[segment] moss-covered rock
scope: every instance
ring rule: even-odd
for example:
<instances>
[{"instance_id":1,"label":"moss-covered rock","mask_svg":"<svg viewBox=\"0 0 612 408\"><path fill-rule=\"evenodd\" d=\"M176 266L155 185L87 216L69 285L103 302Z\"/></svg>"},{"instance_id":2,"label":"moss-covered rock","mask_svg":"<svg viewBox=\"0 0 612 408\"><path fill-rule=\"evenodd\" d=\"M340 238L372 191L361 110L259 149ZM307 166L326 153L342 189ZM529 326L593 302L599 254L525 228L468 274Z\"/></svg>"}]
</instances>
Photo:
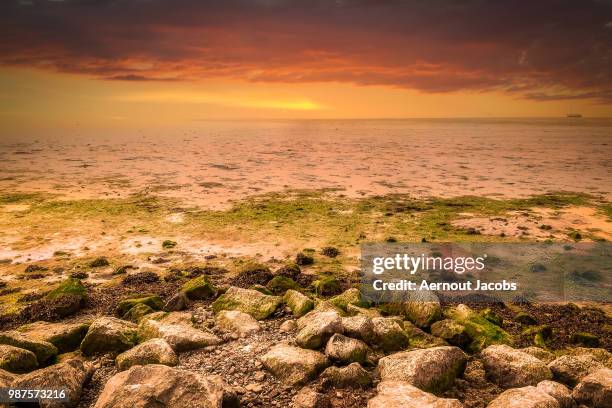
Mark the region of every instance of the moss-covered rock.
<instances>
[{"instance_id":1,"label":"moss-covered rock","mask_svg":"<svg viewBox=\"0 0 612 408\"><path fill-rule=\"evenodd\" d=\"M119 353L133 347L137 342L137 326L133 323L111 317L102 317L95 320L91 325L87 333L80 346L82 353L87 356L108 353Z\"/></svg>"},{"instance_id":2,"label":"moss-covered rock","mask_svg":"<svg viewBox=\"0 0 612 408\"><path fill-rule=\"evenodd\" d=\"M312 256L308 255L303 252L301 252L296 255L296 258L295 263L298 265L303 266L310 265L314 263L314 260Z\"/></svg>"},{"instance_id":3,"label":"moss-covered rock","mask_svg":"<svg viewBox=\"0 0 612 408\"><path fill-rule=\"evenodd\" d=\"M57 348L59 353L66 353L78 349L81 342L87 333L90 323L50 323L42 321L33 323L22 326L17 329L20 332L33 339L51 343Z\"/></svg>"},{"instance_id":4,"label":"moss-covered rock","mask_svg":"<svg viewBox=\"0 0 612 408\"><path fill-rule=\"evenodd\" d=\"M541 325L537 326L531 326L527 328L523 331L523 336L533 337L534 344L539 347L546 348L549 341L552 338L553 332L552 328L548 325Z\"/></svg>"},{"instance_id":5,"label":"moss-covered rock","mask_svg":"<svg viewBox=\"0 0 612 408\"><path fill-rule=\"evenodd\" d=\"M374 348L378 348L386 352L398 351L407 348L411 344L408 336L403 329L401 319L380 317L372 319L373 329L373 337L374 339L371 344Z\"/></svg>"},{"instance_id":6,"label":"moss-covered rock","mask_svg":"<svg viewBox=\"0 0 612 408\"><path fill-rule=\"evenodd\" d=\"M431 334L440 338L452 345L462 348L466 348L472 341L464 326L451 319L446 319L433 323L431 326Z\"/></svg>"},{"instance_id":7,"label":"moss-covered rock","mask_svg":"<svg viewBox=\"0 0 612 408\"><path fill-rule=\"evenodd\" d=\"M199 300L206 299L216 296L217 290L208 280L205 276L199 276L199 277L192 279L185 283L182 287L182 292L191 300Z\"/></svg>"},{"instance_id":8,"label":"moss-covered rock","mask_svg":"<svg viewBox=\"0 0 612 408\"><path fill-rule=\"evenodd\" d=\"M212 304L213 311L217 313L222 310L237 310L249 314L258 320L262 320L271 316L278 308L282 302L281 297L265 295L255 290L245 289L235 287L231 287Z\"/></svg>"},{"instance_id":9,"label":"moss-covered rock","mask_svg":"<svg viewBox=\"0 0 612 408\"><path fill-rule=\"evenodd\" d=\"M78 279L72 278L68 278L60 283L60 285L47 294L43 300L42 300L50 315L60 317L65 317L76 313L81 307L85 299L87 291L82 282Z\"/></svg>"},{"instance_id":10,"label":"moss-covered rock","mask_svg":"<svg viewBox=\"0 0 612 408\"><path fill-rule=\"evenodd\" d=\"M117 308L120 315L124 315L132 308L137 305L146 305L151 309L157 311L162 310L164 303L160 296L154 295L146 295L141 297L125 299L119 302Z\"/></svg>"},{"instance_id":11,"label":"moss-covered rock","mask_svg":"<svg viewBox=\"0 0 612 408\"><path fill-rule=\"evenodd\" d=\"M165 249L171 249L177 246L177 242L170 240L164 240L162 243L162 247Z\"/></svg>"},{"instance_id":12,"label":"moss-covered rock","mask_svg":"<svg viewBox=\"0 0 612 408\"><path fill-rule=\"evenodd\" d=\"M44 364L53 357L55 357L58 353L58 349L52 344L48 342L34 339L25 334L18 331L12 330L13 331L0 332L0 344L8 345L31 351L36 355L36 358L39 364Z\"/></svg>"},{"instance_id":13,"label":"moss-covered rock","mask_svg":"<svg viewBox=\"0 0 612 408\"><path fill-rule=\"evenodd\" d=\"M152 308L146 304L140 303L135 305L123 315L122 319L130 321L134 323L138 323L143 317L154 312Z\"/></svg>"},{"instance_id":14,"label":"moss-covered rock","mask_svg":"<svg viewBox=\"0 0 612 408\"><path fill-rule=\"evenodd\" d=\"M584 346L585 347L592 347L594 348L599 347L600 342L598 337L590 333L582 332L571 334L570 339L571 343Z\"/></svg>"},{"instance_id":15,"label":"moss-covered rock","mask_svg":"<svg viewBox=\"0 0 612 408\"><path fill-rule=\"evenodd\" d=\"M277 276L284 276L290 278L294 280L298 279L299 275L301 274L301 270L299 266L295 263L292 262L285 265L284 265L277 270L273 273Z\"/></svg>"},{"instance_id":16,"label":"moss-covered rock","mask_svg":"<svg viewBox=\"0 0 612 408\"><path fill-rule=\"evenodd\" d=\"M287 290L283 298L284 301L291 310L295 317L299 317L303 316L311 310L312 310L314 306L314 302L309 298L301 293L295 290L289 289L291 290Z\"/></svg>"},{"instance_id":17,"label":"moss-covered rock","mask_svg":"<svg viewBox=\"0 0 612 408\"><path fill-rule=\"evenodd\" d=\"M524 312L519 312L515 317L515 321L518 323L525 325L536 325L538 324L537 320L530 315Z\"/></svg>"},{"instance_id":18,"label":"moss-covered rock","mask_svg":"<svg viewBox=\"0 0 612 408\"><path fill-rule=\"evenodd\" d=\"M276 276L267 283L266 288L270 290L274 294L278 295L283 293L290 289L299 290L300 286L292 279L288 277L282 276Z\"/></svg>"},{"instance_id":19,"label":"moss-covered rock","mask_svg":"<svg viewBox=\"0 0 612 408\"><path fill-rule=\"evenodd\" d=\"M360 306L365 305L365 303L362 303L359 289L355 288L351 288L340 294L330 299L328 301L346 312L349 305L353 305Z\"/></svg>"},{"instance_id":20,"label":"moss-covered rock","mask_svg":"<svg viewBox=\"0 0 612 408\"><path fill-rule=\"evenodd\" d=\"M337 294L341 293L342 289L340 281L335 278L331 276L323 276L313 282L312 285L315 292L318 296L328 296Z\"/></svg>"},{"instance_id":21,"label":"moss-covered rock","mask_svg":"<svg viewBox=\"0 0 612 408\"><path fill-rule=\"evenodd\" d=\"M101 256L103 257L98 257L91 261L89 265L90 267L95 268L109 266L110 264L106 257Z\"/></svg>"},{"instance_id":22,"label":"moss-covered rock","mask_svg":"<svg viewBox=\"0 0 612 408\"><path fill-rule=\"evenodd\" d=\"M480 313L485 319L494 324L500 327L503 327L503 318L497 313L491 309L490 308L486 308L482 310L481 309Z\"/></svg>"},{"instance_id":23,"label":"moss-covered rock","mask_svg":"<svg viewBox=\"0 0 612 408\"><path fill-rule=\"evenodd\" d=\"M250 285L249 289L255 290L266 295L273 295L273 293L265 286L258 284L256 284L251 286Z\"/></svg>"},{"instance_id":24,"label":"moss-covered rock","mask_svg":"<svg viewBox=\"0 0 612 408\"><path fill-rule=\"evenodd\" d=\"M513 340L511 335L498 326L492 323L464 304L450 309L446 313L449 317L465 327L466 332L473 339L468 348L470 351L477 352L490 345L497 344L512 344Z\"/></svg>"},{"instance_id":25,"label":"moss-covered rock","mask_svg":"<svg viewBox=\"0 0 612 408\"><path fill-rule=\"evenodd\" d=\"M8 345L4 345L0 344L0 369L15 373L22 373L32 371L38 367L37 359L35 354L28 350Z\"/></svg>"}]
</instances>

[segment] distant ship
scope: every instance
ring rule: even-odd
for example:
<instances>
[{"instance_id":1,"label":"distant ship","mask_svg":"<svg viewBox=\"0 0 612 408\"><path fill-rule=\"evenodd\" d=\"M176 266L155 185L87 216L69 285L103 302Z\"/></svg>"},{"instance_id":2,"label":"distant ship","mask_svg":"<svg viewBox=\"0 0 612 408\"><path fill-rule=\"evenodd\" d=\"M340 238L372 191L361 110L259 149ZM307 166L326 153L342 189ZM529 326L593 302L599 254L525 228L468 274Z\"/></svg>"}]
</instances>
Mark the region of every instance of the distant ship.
<instances>
[{"instance_id":1,"label":"distant ship","mask_svg":"<svg viewBox=\"0 0 612 408\"><path fill-rule=\"evenodd\" d=\"M582 118L582 115L581 114L573 113L569 113L571 114L567 114L566 117L571 118Z\"/></svg>"}]
</instances>

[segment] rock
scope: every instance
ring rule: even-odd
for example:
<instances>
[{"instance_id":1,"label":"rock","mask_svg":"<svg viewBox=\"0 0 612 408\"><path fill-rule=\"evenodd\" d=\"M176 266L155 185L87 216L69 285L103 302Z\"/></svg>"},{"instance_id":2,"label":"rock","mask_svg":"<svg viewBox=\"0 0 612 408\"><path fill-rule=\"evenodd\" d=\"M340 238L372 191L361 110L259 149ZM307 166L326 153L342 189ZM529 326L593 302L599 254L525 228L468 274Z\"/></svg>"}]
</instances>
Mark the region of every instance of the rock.
<instances>
[{"instance_id":1,"label":"rock","mask_svg":"<svg viewBox=\"0 0 612 408\"><path fill-rule=\"evenodd\" d=\"M279 330L281 333L285 333L295 331L297 328L297 324L295 320L287 320L280 325Z\"/></svg>"},{"instance_id":2,"label":"rock","mask_svg":"<svg viewBox=\"0 0 612 408\"><path fill-rule=\"evenodd\" d=\"M300 348L281 343L273 347L265 354L261 358L262 363L270 372L280 380L290 385L294 385L304 383L312 379L325 368L330 364L325 355L319 352Z\"/></svg>"},{"instance_id":3,"label":"rock","mask_svg":"<svg viewBox=\"0 0 612 408\"><path fill-rule=\"evenodd\" d=\"M554 354L542 348L534 346L523 348L519 350L532 356L542 361L547 364L553 361L556 357Z\"/></svg>"},{"instance_id":4,"label":"rock","mask_svg":"<svg viewBox=\"0 0 612 408\"><path fill-rule=\"evenodd\" d=\"M164 305L163 301L160 297L156 295L146 296L135 298L131 298L120 301L117 307L117 310L120 315L124 315L131 309L135 306L140 305L144 305L148 306L151 310L158 311L162 309Z\"/></svg>"},{"instance_id":5,"label":"rock","mask_svg":"<svg viewBox=\"0 0 612 408\"><path fill-rule=\"evenodd\" d=\"M442 309L439 301L433 292L428 294L426 299L404 302L404 313L407 318L418 327L423 328L427 328L433 323L441 318L442 314Z\"/></svg>"},{"instance_id":6,"label":"rock","mask_svg":"<svg viewBox=\"0 0 612 408\"><path fill-rule=\"evenodd\" d=\"M285 276L278 275L273 278L266 284L266 288L274 294L279 295L284 293L288 290L299 290L300 286L292 279Z\"/></svg>"},{"instance_id":7,"label":"rock","mask_svg":"<svg viewBox=\"0 0 612 408\"><path fill-rule=\"evenodd\" d=\"M449 345L446 341L441 338L432 335L415 326L414 324L408 321L404 321L402 324L405 332L410 340L410 346L414 348L427 348L441 346L447 346Z\"/></svg>"},{"instance_id":8,"label":"rock","mask_svg":"<svg viewBox=\"0 0 612 408\"><path fill-rule=\"evenodd\" d=\"M246 337L261 330L260 324L251 315L238 311L233 311L221 310L215 317L217 326L222 330L231 333L237 337Z\"/></svg>"},{"instance_id":9,"label":"rock","mask_svg":"<svg viewBox=\"0 0 612 408\"><path fill-rule=\"evenodd\" d=\"M31 371L37 368L38 364L36 356L33 352L20 348L8 345L0 345L0 369L15 373L22 373Z\"/></svg>"},{"instance_id":10,"label":"rock","mask_svg":"<svg viewBox=\"0 0 612 408\"><path fill-rule=\"evenodd\" d=\"M58 349L52 344L46 341L37 340L33 338L31 338L27 335L18 331L12 331L0 332L0 345L3 344L12 346L30 351L35 354L38 364L44 364L51 358L58 354Z\"/></svg>"},{"instance_id":11,"label":"rock","mask_svg":"<svg viewBox=\"0 0 612 408\"><path fill-rule=\"evenodd\" d=\"M576 402L580 404L584 404L590 407L599 408L608 408L612 407L612 370L605 368L594 371L585 377L584 377L578 385L574 388L572 395Z\"/></svg>"},{"instance_id":12,"label":"rock","mask_svg":"<svg viewBox=\"0 0 612 408\"><path fill-rule=\"evenodd\" d=\"M330 366L324 370L320 377L325 381L325 383L337 388L354 387L368 387L372 382L372 377L359 363L355 362L343 367Z\"/></svg>"},{"instance_id":13,"label":"rock","mask_svg":"<svg viewBox=\"0 0 612 408\"><path fill-rule=\"evenodd\" d=\"M346 364L354 362L365 363L372 352L366 343L360 340L347 337L341 334L334 334L329 340L325 348L325 354L330 360Z\"/></svg>"},{"instance_id":14,"label":"rock","mask_svg":"<svg viewBox=\"0 0 612 408\"><path fill-rule=\"evenodd\" d=\"M602 348L594 348L576 347L569 350L568 354L573 355L590 355L598 361L608 368L612 369L612 353Z\"/></svg>"},{"instance_id":15,"label":"rock","mask_svg":"<svg viewBox=\"0 0 612 408\"><path fill-rule=\"evenodd\" d=\"M339 280L332 276L322 276L311 284L317 296L329 296L338 294L342 292L342 286Z\"/></svg>"},{"instance_id":16,"label":"rock","mask_svg":"<svg viewBox=\"0 0 612 408\"><path fill-rule=\"evenodd\" d=\"M58 389L66 391L68 401L64 401L42 400L39 405L43 408L68 407L75 407L79 403L83 387L91 377L94 370L93 366L89 363L78 359L72 359L41 369L40 369L20 377L13 383L13 387L21 389Z\"/></svg>"},{"instance_id":17,"label":"rock","mask_svg":"<svg viewBox=\"0 0 612 408\"><path fill-rule=\"evenodd\" d=\"M590 333L581 332L579 333L575 333L571 335L570 340L571 343L581 345L587 347L591 347L595 348L599 347L600 343L598 337Z\"/></svg>"},{"instance_id":18,"label":"rock","mask_svg":"<svg viewBox=\"0 0 612 408\"><path fill-rule=\"evenodd\" d=\"M352 304L348 304L346 308L347 313L350 315L362 315L366 316L370 318L382 317L382 315L377 309L371 308L366 308L358 306Z\"/></svg>"},{"instance_id":19,"label":"rock","mask_svg":"<svg viewBox=\"0 0 612 408\"><path fill-rule=\"evenodd\" d=\"M138 338L143 341L155 338L160 338L165 340L175 352L181 352L216 345L221 343L221 339L211 333L196 329L185 325L177 324L169 324L161 323L157 321L149 319L143 319L138 327Z\"/></svg>"},{"instance_id":20,"label":"rock","mask_svg":"<svg viewBox=\"0 0 612 408\"><path fill-rule=\"evenodd\" d=\"M329 399L323 394L317 392L309 387L305 387L296 394L292 401L293 405L291 406L294 408L329 408L331 405Z\"/></svg>"},{"instance_id":21,"label":"rock","mask_svg":"<svg viewBox=\"0 0 612 408\"><path fill-rule=\"evenodd\" d=\"M193 327L193 314L190 312L157 312L147 315L146 314L146 319L153 320L166 324L179 325L184 325L189 327Z\"/></svg>"},{"instance_id":22,"label":"rock","mask_svg":"<svg viewBox=\"0 0 612 408\"><path fill-rule=\"evenodd\" d=\"M90 325L89 323L52 323L39 321L19 327L17 331L24 333L28 338L51 343L58 349L58 353L64 353L76 350L85 336Z\"/></svg>"},{"instance_id":23,"label":"rock","mask_svg":"<svg viewBox=\"0 0 612 408\"><path fill-rule=\"evenodd\" d=\"M257 284L250 286L249 289L255 290L266 295L273 295L273 293L268 289L264 286L259 284Z\"/></svg>"},{"instance_id":24,"label":"rock","mask_svg":"<svg viewBox=\"0 0 612 408\"><path fill-rule=\"evenodd\" d=\"M342 310L347 311L348 305L354 305L358 306L362 303L361 300L360 293L359 289L355 288L351 288L340 294L330 299L329 298L329 302Z\"/></svg>"},{"instance_id":25,"label":"rock","mask_svg":"<svg viewBox=\"0 0 612 408\"><path fill-rule=\"evenodd\" d=\"M515 321L518 323L525 325L537 325L538 323L532 316L528 314L523 312L519 312L515 317Z\"/></svg>"},{"instance_id":26,"label":"rock","mask_svg":"<svg viewBox=\"0 0 612 408\"><path fill-rule=\"evenodd\" d=\"M374 326L371 318L365 315L364 314L348 317L342 317L342 324L345 334L350 337L362 340L369 343L373 340L374 334Z\"/></svg>"},{"instance_id":27,"label":"rock","mask_svg":"<svg viewBox=\"0 0 612 408\"><path fill-rule=\"evenodd\" d=\"M548 364L548 368L552 371L554 379L573 388L584 377L591 373L604 367L601 363L596 360L592 355L581 355L577 356L565 355L556 359Z\"/></svg>"},{"instance_id":28,"label":"rock","mask_svg":"<svg viewBox=\"0 0 612 408\"><path fill-rule=\"evenodd\" d=\"M127 320L134 323L138 323L143 317L154 312L152 308L145 304L137 304L128 311L128 312L123 315L123 320Z\"/></svg>"},{"instance_id":29,"label":"rock","mask_svg":"<svg viewBox=\"0 0 612 408\"><path fill-rule=\"evenodd\" d=\"M313 310L317 312L327 312L332 311L336 313L340 316L343 317L347 315L343 310L332 304L328 301L326 300L316 299L315 302L315 306Z\"/></svg>"},{"instance_id":30,"label":"rock","mask_svg":"<svg viewBox=\"0 0 612 408\"><path fill-rule=\"evenodd\" d=\"M576 408L576 403L572 397L571 392L567 387L562 384L550 380L546 380L537 384L537 389L551 396L556 399L558 403L560 408Z\"/></svg>"},{"instance_id":31,"label":"rock","mask_svg":"<svg viewBox=\"0 0 612 408\"><path fill-rule=\"evenodd\" d=\"M18 377L19 376L2 369L0 369L0 388L6 388L10 387L13 383Z\"/></svg>"},{"instance_id":32,"label":"rock","mask_svg":"<svg viewBox=\"0 0 612 408\"><path fill-rule=\"evenodd\" d=\"M440 338L441 338L450 344L462 348L466 348L471 343L471 339L464 326L450 319L446 319L433 323L431 326L431 334Z\"/></svg>"},{"instance_id":33,"label":"rock","mask_svg":"<svg viewBox=\"0 0 612 408\"><path fill-rule=\"evenodd\" d=\"M298 320L298 327L299 331L295 340L296 344L303 348L316 349L324 345L333 334L343 332L342 321L339 315L334 312L319 312L313 311Z\"/></svg>"},{"instance_id":34,"label":"rock","mask_svg":"<svg viewBox=\"0 0 612 408\"><path fill-rule=\"evenodd\" d=\"M382 381L403 381L429 392L442 392L452 385L456 377L462 374L468 359L461 349L451 346L442 346L395 353L383 358L379 362L380 377Z\"/></svg>"},{"instance_id":35,"label":"rock","mask_svg":"<svg viewBox=\"0 0 612 408\"><path fill-rule=\"evenodd\" d=\"M488 405L487 408L560 408L559 404L555 398L540 390L533 386L525 386L527 387L509 389L503 392Z\"/></svg>"},{"instance_id":36,"label":"rock","mask_svg":"<svg viewBox=\"0 0 612 408\"><path fill-rule=\"evenodd\" d=\"M108 266L110 265L108 260L104 257L102 256L96 258L89 263L90 267L95 268L101 267Z\"/></svg>"},{"instance_id":37,"label":"rock","mask_svg":"<svg viewBox=\"0 0 612 408\"><path fill-rule=\"evenodd\" d=\"M458 400L454 399L439 398L408 383L401 381L392 381L388 380L380 383L377 388L378 393L377 396L369 400L367 408L405 408L409 407L428 408L461 408L464 406Z\"/></svg>"},{"instance_id":38,"label":"rock","mask_svg":"<svg viewBox=\"0 0 612 408\"><path fill-rule=\"evenodd\" d=\"M373 339L370 344L375 348L379 348L386 352L398 351L407 348L409 345L409 338L398 321L392 318L385 318L381 317L372 319L373 331Z\"/></svg>"},{"instance_id":39,"label":"rock","mask_svg":"<svg viewBox=\"0 0 612 408\"><path fill-rule=\"evenodd\" d=\"M144 342L125 352L118 355L115 361L119 371L124 371L135 365L160 364L170 366L174 366L178 364L178 358L176 354L167 342L162 339L155 338Z\"/></svg>"},{"instance_id":40,"label":"rock","mask_svg":"<svg viewBox=\"0 0 612 408\"><path fill-rule=\"evenodd\" d=\"M504 326L503 325L503 318L497 313L491 309L490 308L486 308L480 311L480 315L490 322L500 327Z\"/></svg>"},{"instance_id":41,"label":"rock","mask_svg":"<svg viewBox=\"0 0 612 408\"><path fill-rule=\"evenodd\" d=\"M510 345L514 342L511 336L497 325L492 323L488 320L467 306L461 304L454 308L448 310L447 315L458 323L464 326L467 333L473 340L468 349L473 352L477 352L488 346L495 344L506 344Z\"/></svg>"},{"instance_id":42,"label":"rock","mask_svg":"<svg viewBox=\"0 0 612 408\"><path fill-rule=\"evenodd\" d=\"M47 313L51 316L61 318L69 316L79 311L86 297L86 289L80 280L74 278L70 278L62 282L61 282L59 286L50 292L41 300L46 308L48 309Z\"/></svg>"},{"instance_id":43,"label":"rock","mask_svg":"<svg viewBox=\"0 0 612 408\"><path fill-rule=\"evenodd\" d=\"M200 276L186 282L182 287L182 292L186 295L188 299L193 300L201 300L210 298L216 296L217 290L208 280L206 276Z\"/></svg>"},{"instance_id":44,"label":"rock","mask_svg":"<svg viewBox=\"0 0 612 408\"><path fill-rule=\"evenodd\" d=\"M291 310L294 316L294 317L298 318L303 316L311 310L313 309L314 305L313 301L309 298L301 293L295 290L290 289L286 291L283 300Z\"/></svg>"},{"instance_id":45,"label":"rock","mask_svg":"<svg viewBox=\"0 0 612 408\"><path fill-rule=\"evenodd\" d=\"M494 345L488 347L480 353L488 379L500 386L504 388L516 388L531 385L535 385L541 381L551 379L552 374L544 362L528 354L521 351L505 345Z\"/></svg>"},{"instance_id":46,"label":"rock","mask_svg":"<svg viewBox=\"0 0 612 408\"><path fill-rule=\"evenodd\" d=\"M164 311L168 312L181 311L186 309L188 305L189 300L186 294L182 292L179 292L174 295L164 304L163 309Z\"/></svg>"},{"instance_id":47,"label":"rock","mask_svg":"<svg viewBox=\"0 0 612 408\"><path fill-rule=\"evenodd\" d=\"M111 317L102 317L95 320L91 325L87 333L80 346L82 353L87 356L108 353L120 353L134 346L137 342L137 326L133 323Z\"/></svg>"},{"instance_id":48,"label":"rock","mask_svg":"<svg viewBox=\"0 0 612 408\"><path fill-rule=\"evenodd\" d=\"M199 373L172 368L164 365L151 365L141 366L137 365L115 375L109 379L93 408L149 408L170 407L193 408L236 408L240 405L236 394L230 390L219 376L206 376Z\"/></svg>"},{"instance_id":49,"label":"rock","mask_svg":"<svg viewBox=\"0 0 612 408\"><path fill-rule=\"evenodd\" d=\"M272 315L281 304L281 297L265 295L255 290L248 289L244 289L232 286L212 304L214 312L217 313L222 310L237 310L249 314L257 320L262 320L267 318Z\"/></svg>"},{"instance_id":50,"label":"rock","mask_svg":"<svg viewBox=\"0 0 612 408\"><path fill-rule=\"evenodd\" d=\"M296 264L291 262L289 263L284 265L278 269L273 273L277 276L284 276L290 278L295 281L297 281L298 280L301 273L301 271L300 267Z\"/></svg>"},{"instance_id":51,"label":"rock","mask_svg":"<svg viewBox=\"0 0 612 408\"><path fill-rule=\"evenodd\" d=\"M301 252L296 255L296 258L295 263L300 266L310 265L314 263L314 260L312 256L307 255L302 252Z\"/></svg>"}]
</instances>

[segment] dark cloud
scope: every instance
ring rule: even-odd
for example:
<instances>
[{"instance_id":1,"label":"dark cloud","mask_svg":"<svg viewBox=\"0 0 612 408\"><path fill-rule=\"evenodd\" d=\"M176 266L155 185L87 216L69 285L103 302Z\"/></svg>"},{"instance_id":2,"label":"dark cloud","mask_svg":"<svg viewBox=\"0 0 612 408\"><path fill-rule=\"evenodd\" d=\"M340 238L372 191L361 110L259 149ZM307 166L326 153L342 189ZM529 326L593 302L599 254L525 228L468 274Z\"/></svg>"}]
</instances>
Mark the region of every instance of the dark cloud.
<instances>
[{"instance_id":1,"label":"dark cloud","mask_svg":"<svg viewBox=\"0 0 612 408\"><path fill-rule=\"evenodd\" d=\"M524 1L478 0L466 1L334 0L236 0L214 1L179 0L33 1L30 6L13 0L4 0L0 5L0 64L30 66L115 80L193 80L215 77L228 77L252 81L289 83L323 81L348 82L363 85L383 85L432 92L502 90L536 100L579 98L612 103L612 4L608 1Z\"/></svg>"}]
</instances>

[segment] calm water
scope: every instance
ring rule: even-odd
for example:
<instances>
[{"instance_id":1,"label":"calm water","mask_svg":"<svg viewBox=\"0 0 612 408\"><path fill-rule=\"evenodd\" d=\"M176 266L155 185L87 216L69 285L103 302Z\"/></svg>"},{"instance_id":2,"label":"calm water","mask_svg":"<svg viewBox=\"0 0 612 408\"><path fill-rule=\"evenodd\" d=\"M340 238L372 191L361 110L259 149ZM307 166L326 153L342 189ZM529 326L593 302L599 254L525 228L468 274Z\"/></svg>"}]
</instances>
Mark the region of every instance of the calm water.
<instances>
[{"instance_id":1,"label":"calm water","mask_svg":"<svg viewBox=\"0 0 612 408\"><path fill-rule=\"evenodd\" d=\"M554 120L383 120L203 122L171 131L137 132L122 135L74 133L63 137L38 137L27 140L13 140L7 137L0 141L0 189L7 191L43 191L63 194L68 197L115 197L144 191L187 199L192 202L212 207L223 207L231 200L254 194L291 188L336 188L348 196L393 193L410 193L417 197L471 195L515 197L560 190L593 193L609 198L612 191L612 120L562 118Z\"/></svg>"}]
</instances>

